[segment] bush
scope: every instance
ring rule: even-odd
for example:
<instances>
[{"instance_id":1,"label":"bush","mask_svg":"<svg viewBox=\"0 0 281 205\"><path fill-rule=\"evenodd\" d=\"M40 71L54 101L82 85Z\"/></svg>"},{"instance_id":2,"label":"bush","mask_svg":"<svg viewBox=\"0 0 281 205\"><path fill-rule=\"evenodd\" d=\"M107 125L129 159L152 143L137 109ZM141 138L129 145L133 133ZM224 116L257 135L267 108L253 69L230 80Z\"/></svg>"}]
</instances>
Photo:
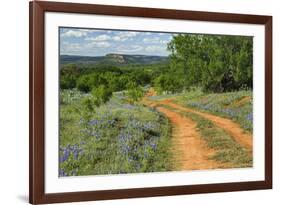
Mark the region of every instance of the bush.
<instances>
[{"instance_id":1,"label":"bush","mask_svg":"<svg viewBox=\"0 0 281 205\"><path fill-rule=\"evenodd\" d=\"M76 87L76 81L74 77L70 76L62 76L60 80L60 88L63 89L71 89Z\"/></svg>"},{"instance_id":2,"label":"bush","mask_svg":"<svg viewBox=\"0 0 281 205\"><path fill-rule=\"evenodd\" d=\"M136 85L136 83L130 82L128 86L127 96L130 104L133 104L138 101L144 96L144 92L140 86Z\"/></svg>"},{"instance_id":3,"label":"bush","mask_svg":"<svg viewBox=\"0 0 281 205\"><path fill-rule=\"evenodd\" d=\"M99 106L105 103L110 100L110 99L112 95L112 90L110 88L106 88L104 85L102 85L98 87L93 89L92 91L93 101L96 106Z\"/></svg>"},{"instance_id":4,"label":"bush","mask_svg":"<svg viewBox=\"0 0 281 205\"><path fill-rule=\"evenodd\" d=\"M182 79L179 77L166 74L162 74L154 80L154 85L158 93L168 92L170 93L174 93L182 91L183 87Z\"/></svg>"},{"instance_id":5,"label":"bush","mask_svg":"<svg viewBox=\"0 0 281 205\"><path fill-rule=\"evenodd\" d=\"M78 79L77 84L78 91L79 90L83 92L89 92L92 88L90 82L90 77L87 75L83 75L85 76L82 76Z\"/></svg>"},{"instance_id":6,"label":"bush","mask_svg":"<svg viewBox=\"0 0 281 205\"><path fill-rule=\"evenodd\" d=\"M92 99L89 97L85 97L87 98L83 98L82 103L82 108L83 108L81 112L82 115L84 120L85 120L86 125L88 125L88 123L92 116L95 110L94 109L94 105Z\"/></svg>"}]
</instances>

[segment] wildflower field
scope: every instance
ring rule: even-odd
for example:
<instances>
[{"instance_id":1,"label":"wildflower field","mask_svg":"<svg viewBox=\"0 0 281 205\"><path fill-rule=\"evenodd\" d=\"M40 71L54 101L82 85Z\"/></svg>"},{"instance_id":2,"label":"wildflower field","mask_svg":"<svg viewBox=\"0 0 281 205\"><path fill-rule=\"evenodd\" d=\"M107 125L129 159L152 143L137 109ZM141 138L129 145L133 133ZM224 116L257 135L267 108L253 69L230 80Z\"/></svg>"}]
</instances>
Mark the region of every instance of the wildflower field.
<instances>
[{"instance_id":1,"label":"wildflower field","mask_svg":"<svg viewBox=\"0 0 281 205\"><path fill-rule=\"evenodd\" d=\"M127 104L125 94L121 92L114 94L110 101L96 109L90 116L84 113L85 107L82 101L90 96L87 94L83 94L76 90L60 91L60 140L59 157L60 165L59 176L66 176L91 175L118 174L161 171L167 171L172 170L168 148L170 143L170 126L167 119L160 113L156 110L139 105Z\"/></svg>"}]
</instances>

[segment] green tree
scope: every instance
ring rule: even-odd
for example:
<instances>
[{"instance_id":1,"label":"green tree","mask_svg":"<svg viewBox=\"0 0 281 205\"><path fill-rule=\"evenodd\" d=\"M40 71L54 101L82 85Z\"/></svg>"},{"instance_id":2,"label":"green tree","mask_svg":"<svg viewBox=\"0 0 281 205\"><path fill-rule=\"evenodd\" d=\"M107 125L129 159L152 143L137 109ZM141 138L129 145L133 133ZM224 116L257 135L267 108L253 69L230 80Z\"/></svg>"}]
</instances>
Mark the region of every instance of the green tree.
<instances>
[{"instance_id":1,"label":"green tree","mask_svg":"<svg viewBox=\"0 0 281 205\"><path fill-rule=\"evenodd\" d=\"M77 83L77 87L80 91L85 92L89 92L92 88L91 82L90 80L90 76L88 75L85 75L81 76L79 79L78 77Z\"/></svg>"},{"instance_id":2,"label":"green tree","mask_svg":"<svg viewBox=\"0 0 281 205\"><path fill-rule=\"evenodd\" d=\"M139 101L144 96L144 92L142 88L134 82L130 81L132 82L129 82L127 92L127 96L130 104L133 104Z\"/></svg>"},{"instance_id":3,"label":"green tree","mask_svg":"<svg viewBox=\"0 0 281 205\"><path fill-rule=\"evenodd\" d=\"M182 90L183 86L183 79L176 75L165 74L161 74L160 76L154 79L154 86L156 90L158 93L169 92L174 93L179 92Z\"/></svg>"},{"instance_id":4,"label":"green tree","mask_svg":"<svg viewBox=\"0 0 281 205\"><path fill-rule=\"evenodd\" d=\"M93 89L92 91L93 101L94 105L98 107L99 106L105 103L110 100L111 96L112 96L112 92L110 88L108 88L104 85L102 85L98 87Z\"/></svg>"},{"instance_id":5,"label":"green tree","mask_svg":"<svg viewBox=\"0 0 281 205\"><path fill-rule=\"evenodd\" d=\"M171 57L171 71L175 74L179 74L184 81L184 88L187 89L192 86L197 86L201 87L205 90L217 92L222 92L240 89L242 86L252 88L252 48L253 46L252 37L238 36L201 35L195 34L180 34L173 37L167 48L172 52Z\"/></svg>"},{"instance_id":6,"label":"green tree","mask_svg":"<svg viewBox=\"0 0 281 205\"><path fill-rule=\"evenodd\" d=\"M69 64L62 66L62 67L60 71L60 88L63 89L71 89L75 87L76 87L76 80L79 74L79 73L75 64Z\"/></svg>"},{"instance_id":7,"label":"green tree","mask_svg":"<svg viewBox=\"0 0 281 205\"><path fill-rule=\"evenodd\" d=\"M85 74L80 76L77 81L77 87L80 91L84 92L88 92L92 90L95 87L97 87L104 84L107 84L107 82L105 78L104 78L101 73L100 75L96 73L92 73L88 74Z\"/></svg>"},{"instance_id":8,"label":"green tree","mask_svg":"<svg viewBox=\"0 0 281 205\"><path fill-rule=\"evenodd\" d=\"M92 99L89 97L87 97L82 100L82 105L84 109L82 109L82 113L81 111L82 116L85 121L85 126L88 126L88 123L93 115L94 111L95 111L94 109L94 105Z\"/></svg>"}]
</instances>

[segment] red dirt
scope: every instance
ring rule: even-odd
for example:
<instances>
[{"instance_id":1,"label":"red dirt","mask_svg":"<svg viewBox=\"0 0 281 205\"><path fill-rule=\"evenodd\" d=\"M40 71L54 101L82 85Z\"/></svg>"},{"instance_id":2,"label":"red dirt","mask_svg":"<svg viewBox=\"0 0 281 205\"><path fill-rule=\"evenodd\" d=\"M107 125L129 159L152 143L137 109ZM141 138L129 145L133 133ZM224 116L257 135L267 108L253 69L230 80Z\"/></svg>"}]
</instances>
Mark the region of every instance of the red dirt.
<instances>
[{"instance_id":1,"label":"red dirt","mask_svg":"<svg viewBox=\"0 0 281 205\"><path fill-rule=\"evenodd\" d=\"M176 108L183 111L190 112L197 114L211 121L231 135L240 145L250 150L252 150L253 143L253 139L251 134L247 133L236 123L229 119L228 119L211 114L199 111L184 107L180 105L173 103L171 99L170 99L159 102L159 104L167 105L171 107Z\"/></svg>"},{"instance_id":2,"label":"red dirt","mask_svg":"<svg viewBox=\"0 0 281 205\"><path fill-rule=\"evenodd\" d=\"M175 164L179 164L182 170L196 170L222 168L226 168L231 167L226 163L222 163L209 159L214 155L216 151L207 147L206 142L202 139L200 135L196 129L196 123L190 119L183 116L171 110L167 109L163 107L157 107L157 105L167 105L185 112L189 112L197 114L213 122L217 126L221 128L226 132L232 136L241 146L247 148L251 153L253 148L253 138L251 134L247 133L236 123L231 120L211 114L203 112L182 106L173 102L173 98L157 101L153 101L148 99L148 97L156 95L156 93L152 87L146 94L142 102L144 105L151 107L155 107L159 111L163 113L170 121L173 127L172 132L172 144L171 149L174 154L175 160ZM243 103L244 102L249 99L243 99Z\"/></svg>"},{"instance_id":3,"label":"red dirt","mask_svg":"<svg viewBox=\"0 0 281 205\"><path fill-rule=\"evenodd\" d=\"M236 107L241 106L251 101L251 96L246 96L244 97L236 102L235 101L235 106L238 106Z\"/></svg>"},{"instance_id":4,"label":"red dirt","mask_svg":"<svg viewBox=\"0 0 281 205\"><path fill-rule=\"evenodd\" d=\"M196 127L197 126L196 122L192 121L190 118L184 117L176 112L162 107L157 107L157 105L162 104L163 101L153 101L148 99L148 97L156 95L156 92L151 88L146 94L142 102L144 104L150 107L154 107L161 112L168 118L172 125L172 141L171 150L173 154L174 162L177 169L184 170L193 170L214 169L228 167L230 166L224 163L209 159L217 152L214 150L209 148L206 143L201 137Z\"/></svg>"},{"instance_id":5,"label":"red dirt","mask_svg":"<svg viewBox=\"0 0 281 205\"><path fill-rule=\"evenodd\" d=\"M170 121L172 125L172 145L171 150L173 151L176 162L181 168L181 170L192 170L213 169L222 167L222 164L214 160L209 160L215 153L215 151L207 147L205 141L201 139L200 135L196 129L196 123L189 119L190 118L183 117L179 114L175 112L162 107L157 107L157 110L163 113Z\"/></svg>"}]
</instances>

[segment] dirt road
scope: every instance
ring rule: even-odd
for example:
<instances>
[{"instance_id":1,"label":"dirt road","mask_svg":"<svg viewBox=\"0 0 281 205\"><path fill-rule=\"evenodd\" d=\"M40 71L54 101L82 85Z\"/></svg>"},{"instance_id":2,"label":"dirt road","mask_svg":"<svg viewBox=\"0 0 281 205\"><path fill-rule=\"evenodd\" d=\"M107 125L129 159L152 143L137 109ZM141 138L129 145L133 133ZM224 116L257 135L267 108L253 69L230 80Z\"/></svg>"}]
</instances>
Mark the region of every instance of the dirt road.
<instances>
[{"instance_id":1,"label":"dirt road","mask_svg":"<svg viewBox=\"0 0 281 205\"><path fill-rule=\"evenodd\" d=\"M228 119L211 114L184 107L175 103L170 99L162 101L161 100L160 104L167 105L171 107L176 108L183 111L197 114L211 121L219 127L226 131L229 134L243 147L248 148L246 149L252 150L253 142L252 136L248 133L247 133L236 123L229 119Z\"/></svg>"},{"instance_id":2,"label":"dirt road","mask_svg":"<svg viewBox=\"0 0 281 205\"><path fill-rule=\"evenodd\" d=\"M216 125L224 130L228 133L243 147L247 148L251 152L253 143L252 136L244 131L240 126L231 120L214 115L189 108L187 108L173 102L173 99L168 99L157 101L149 100L148 96L149 97L155 95L155 91L152 88L145 96L143 100L143 104L150 107L155 107L159 111L163 113L170 121L172 125L172 144L171 149L174 154L175 159L181 168L181 170L191 170L214 169L219 168L228 167L228 165L209 159L217 152L214 150L209 148L206 143L201 137L199 132L197 131L195 122L188 118L183 116L176 112L160 106L163 105L167 105L173 108L175 108L184 112L189 112L194 113L203 117L211 121Z\"/></svg>"},{"instance_id":3,"label":"dirt road","mask_svg":"<svg viewBox=\"0 0 281 205\"><path fill-rule=\"evenodd\" d=\"M196 129L196 123L189 119L190 118L183 117L179 114L175 112L162 107L158 107L157 110L163 113L170 121L172 125L172 145L171 149L174 154L174 157L178 166L180 166L180 170L192 170L213 169L218 168L222 166L218 161L208 159L215 154L215 151L207 147L205 141L201 139L200 135Z\"/></svg>"}]
</instances>

